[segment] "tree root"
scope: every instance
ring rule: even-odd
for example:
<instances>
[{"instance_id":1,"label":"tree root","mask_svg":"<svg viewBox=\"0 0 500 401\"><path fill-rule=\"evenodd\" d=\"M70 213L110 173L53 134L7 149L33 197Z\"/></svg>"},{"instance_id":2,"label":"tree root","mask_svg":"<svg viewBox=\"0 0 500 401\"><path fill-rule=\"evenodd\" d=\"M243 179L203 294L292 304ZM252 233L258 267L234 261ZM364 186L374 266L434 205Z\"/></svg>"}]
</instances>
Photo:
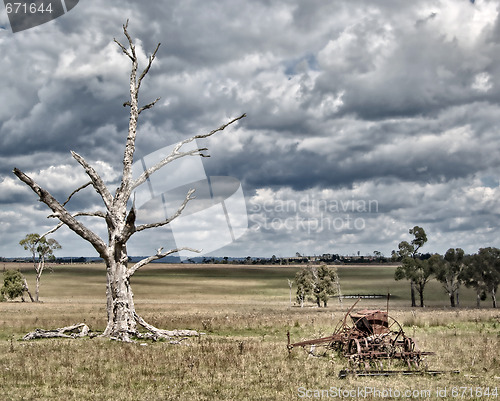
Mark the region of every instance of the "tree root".
<instances>
[{"instance_id":1,"label":"tree root","mask_svg":"<svg viewBox=\"0 0 500 401\"><path fill-rule=\"evenodd\" d=\"M139 334L138 338L145 338L155 340L161 339L172 340L171 343L179 343L183 340L189 337L198 337L202 334L194 330L167 330L159 329L155 327L148 323L136 313L133 314L138 324L145 328L149 332ZM173 340L174 337L177 340Z\"/></svg>"}]
</instances>

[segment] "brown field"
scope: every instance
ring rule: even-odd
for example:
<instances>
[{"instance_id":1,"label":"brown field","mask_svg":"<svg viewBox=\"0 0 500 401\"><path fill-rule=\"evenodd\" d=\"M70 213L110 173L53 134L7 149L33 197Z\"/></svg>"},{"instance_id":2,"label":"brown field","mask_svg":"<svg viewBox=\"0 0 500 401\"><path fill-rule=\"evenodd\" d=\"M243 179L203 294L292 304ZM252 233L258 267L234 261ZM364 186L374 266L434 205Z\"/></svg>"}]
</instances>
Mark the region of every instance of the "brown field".
<instances>
[{"instance_id":1,"label":"brown field","mask_svg":"<svg viewBox=\"0 0 500 401\"><path fill-rule=\"evenodd\" d=\"M280 267L176 265L154 265L139 272L132 282L138 311L147 321L161 328L189 328L205 332L200 338L186 340L180 345L171 345L165 342L125 344L99 339L20 341L23 335L37 327L54 328L85 321L95 332L104 329L106 316L103 267L94 265L55 266L53 274L47 271L42 278L39 304L16 302L0 302L0 391L4 400L248 400L341 399L338 389L342 389L345 398L351 398L355 391L361 399L400 399L389 395L405 394L418 399L499 399L492 396L495 387L500 392L500 312L491 308L487 300L481 309L474 309L474 293L463 290L462 307L452 311L447 305L447 299L437 282L430 283L427 294L429 308L408 308L408 283L392 281L394 266L352 266L339 268L343 294L391 293L390 314L403 324L406 332L416 339L421 349L435 351L427 360L429 368L441 370L460 370L460 374L384 377L353 377L339 380L338 373L347 363L336 355L321 358L310 357L300 348L289 354L286 348L286 332L290 330L292 341L328 335L353 300L345 300L342 306L333 298L328 308L300 307L290 306L287 278L292 278L298 267ZM361 300L360 308L386 308L386 300ZM10 265L5 268L20 268L27 275L30 286L35 287L30 265Z\"/></svg>"}]
</instances>

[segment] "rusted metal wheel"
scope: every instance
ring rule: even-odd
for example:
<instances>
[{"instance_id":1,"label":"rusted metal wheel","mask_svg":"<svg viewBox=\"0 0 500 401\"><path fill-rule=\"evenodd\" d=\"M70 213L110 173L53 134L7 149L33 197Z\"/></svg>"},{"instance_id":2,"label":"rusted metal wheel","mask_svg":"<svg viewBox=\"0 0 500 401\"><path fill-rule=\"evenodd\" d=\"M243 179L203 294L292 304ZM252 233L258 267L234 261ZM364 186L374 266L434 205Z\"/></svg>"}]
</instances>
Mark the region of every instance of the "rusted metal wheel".
<instances>
[{"instance_id":1,"label":"rusted metal wheel","mask_svg":"<svg viewBox=\"0 0 500 401\"><path fill-rule=\"evenodd\" d=\"M358 339L357 338L353 338L349 340L348 353L351 355L361 355L362 351L361 345Z\"/></svg>"},{"instance_id":2,"label":"rusted metal wheel","mask_svg":"<svg viewBox=\"0 0 500 401\"><path fill-rule=\"evenodd\" d=\"M416 353L420 352L420 350L417 344L411 337L407 337L405 340L405 347L408 352L416 352Z\"/></svg>"}]
</instances>

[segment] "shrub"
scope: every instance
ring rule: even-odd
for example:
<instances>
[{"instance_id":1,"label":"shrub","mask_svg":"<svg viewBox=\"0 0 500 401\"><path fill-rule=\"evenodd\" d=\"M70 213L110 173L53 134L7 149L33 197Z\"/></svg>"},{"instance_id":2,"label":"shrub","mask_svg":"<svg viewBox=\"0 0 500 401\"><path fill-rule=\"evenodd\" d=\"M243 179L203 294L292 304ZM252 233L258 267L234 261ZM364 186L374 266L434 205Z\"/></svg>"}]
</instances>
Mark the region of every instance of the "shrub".
<instances>
[{"instance_id":1,"label":"shrub","mask_svg":"<svg viewBox=\"0 0 500 401\"><path fill-rule=\"evenodd\" d=\"M4 282L3 286L0 291L1 298L5 299L5 297L11 300L23 295L25 290L24 281L22 274L18 271L12 270L8 270L4 272Z\"/></svg>"}]
</instances>

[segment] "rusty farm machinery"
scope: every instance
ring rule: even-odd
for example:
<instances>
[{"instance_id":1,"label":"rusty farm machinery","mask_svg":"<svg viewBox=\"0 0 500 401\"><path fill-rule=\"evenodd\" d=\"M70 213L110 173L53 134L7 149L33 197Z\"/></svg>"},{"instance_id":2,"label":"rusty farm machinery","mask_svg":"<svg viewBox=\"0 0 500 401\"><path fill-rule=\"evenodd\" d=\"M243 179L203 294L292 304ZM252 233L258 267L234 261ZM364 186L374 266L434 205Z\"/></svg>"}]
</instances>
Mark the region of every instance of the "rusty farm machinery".
<instances>
[{"instance_id":1,"label":"rusty farm machinery","mask_svg":"<svg viewBox=\"0 0 500 401\"><path fill-rule=\"evenodd\" d=\"M349 365L347 369L342 370L338 376L343 377L349 374L354 374L360 376L372 376L398 374L416 374L425 372L431 374L439 374L444 372L427 370L423 362L425 356L434 355L434 352L421 351L414 339L406 335L400 323L389 315L387 311L375 310L361 310L357 312L351 312L359 300L352 306L335 328L332 335L325 337L293 343L290 342L290 336L288 332L288 349L290 353L296 347L308 348L309 354L317 356L326 355L330 350L347 359ZM406 368L402 370L393 370L397 366Z\"/></svg>"}]
</instances>

